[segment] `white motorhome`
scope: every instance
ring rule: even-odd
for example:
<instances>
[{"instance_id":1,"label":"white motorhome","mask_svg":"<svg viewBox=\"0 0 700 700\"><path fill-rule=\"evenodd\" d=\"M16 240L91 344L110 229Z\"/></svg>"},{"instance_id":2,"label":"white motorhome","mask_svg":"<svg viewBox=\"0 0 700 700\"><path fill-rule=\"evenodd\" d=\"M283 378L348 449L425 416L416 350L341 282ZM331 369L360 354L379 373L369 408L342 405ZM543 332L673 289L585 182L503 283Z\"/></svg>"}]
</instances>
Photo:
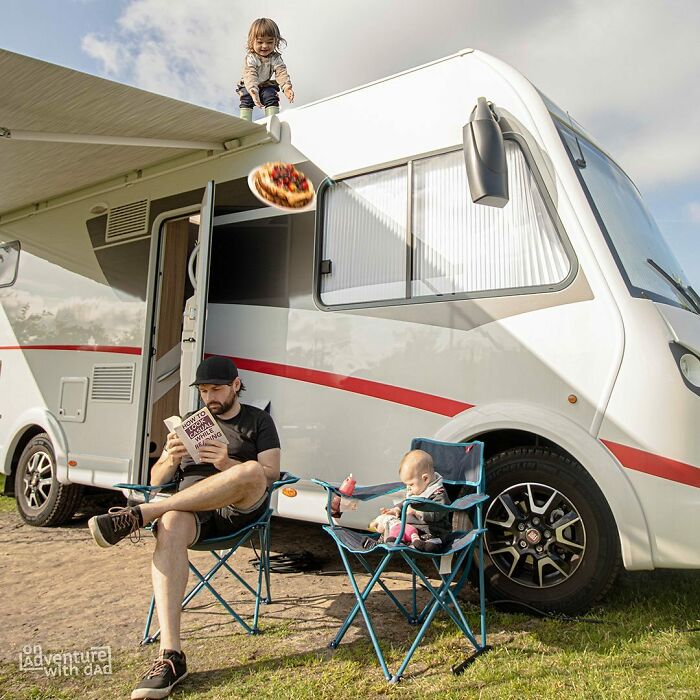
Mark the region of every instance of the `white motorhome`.
<instances>
[{"instance_id":1,"label":"white motorhome","mask_svg":"<svg viewBox=\"0 0 700 700\"><path fill-rule=\"evenodd\" d=\"M247 388L242 400L268 407L281 433L284 468L302 477L320 476L339 482L351 471L361 484L395 480L397 465L413 436L485 442L489 493L487 578L490 595L565 611L583 609L608 589L622 563L627 569L700 568L700 303L629 178L591 137L513 68L479 51L468 50L253 124L226 115L3 51L0 63L0 466L25 521L38 525L59 524L73 513L83 484L108 488L119 481L145 482L165 439L162 418L197 405L188 381L203 353L235 357ZM496 126L507 171L507 203L474 203L465 167L470 117L481 96ZM276 160L296 163L318 186L316 210L291 214L264 205L250 193L246 176L258 164ZM323 495L306 480L276 503L280 516L323 521ZM392 110L426 87L452 98L428 110ZM351 526L365 527L374 511L360 510L343 515Z\"/></svg>"}]
</instances>

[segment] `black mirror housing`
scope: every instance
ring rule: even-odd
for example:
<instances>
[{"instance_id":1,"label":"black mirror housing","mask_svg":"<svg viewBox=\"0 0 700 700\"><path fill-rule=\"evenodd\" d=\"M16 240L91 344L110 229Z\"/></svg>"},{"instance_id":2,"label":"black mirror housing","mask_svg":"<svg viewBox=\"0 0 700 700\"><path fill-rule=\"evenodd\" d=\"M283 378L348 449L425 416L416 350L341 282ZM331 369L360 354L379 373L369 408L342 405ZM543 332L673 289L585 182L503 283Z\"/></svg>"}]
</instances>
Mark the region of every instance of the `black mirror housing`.
<instances>
[{"instance_id":1,"label":"black mirror housing","mask_svg":"<svg viewBox=\"0 0 700 700\"><path fill-rule=\"evenodd\" d=\"M509 202L507 166L503 136L497 120L485 98L480 96L468 122L463 128L463 149L470 192L473 203L502 208Z\"/></svg>"}]
</instances>

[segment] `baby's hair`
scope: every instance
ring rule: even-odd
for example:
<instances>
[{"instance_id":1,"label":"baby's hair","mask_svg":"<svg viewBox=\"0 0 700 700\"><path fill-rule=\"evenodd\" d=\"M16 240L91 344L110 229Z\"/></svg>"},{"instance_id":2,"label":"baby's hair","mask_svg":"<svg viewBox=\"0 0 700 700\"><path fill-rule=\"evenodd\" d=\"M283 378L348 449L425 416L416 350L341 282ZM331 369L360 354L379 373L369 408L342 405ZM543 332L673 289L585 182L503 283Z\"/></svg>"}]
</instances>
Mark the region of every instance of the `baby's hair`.
<instances>
[{"instance_id":1,"label":"baby's hair","mask_svg":"<svg viewBox=\"0 0 700 700\"><path fill-rule=\"evenodd\" d=\"M419 473L427 473L432 476L435 472L433 460L430 454L422 450L411 450L403 456L399 469L399 474L410 459L414 462L414 467L417 469Z\"/></svg>"},{"instance_id":2,"label":"baby's hair","mask_svg":"<svg viewBox=\"0 0 700 700\"><path fill-rule=\"evenodd\" d=\"M267 18L259 18L254 21L251 26L248 35L246 47L248 51L254 51L254 42L256 38L271 37L275 40L275 50L286 47L287 43L285 39L281 37L279 28L274 20Z\"/></svg>"}]
</instances>

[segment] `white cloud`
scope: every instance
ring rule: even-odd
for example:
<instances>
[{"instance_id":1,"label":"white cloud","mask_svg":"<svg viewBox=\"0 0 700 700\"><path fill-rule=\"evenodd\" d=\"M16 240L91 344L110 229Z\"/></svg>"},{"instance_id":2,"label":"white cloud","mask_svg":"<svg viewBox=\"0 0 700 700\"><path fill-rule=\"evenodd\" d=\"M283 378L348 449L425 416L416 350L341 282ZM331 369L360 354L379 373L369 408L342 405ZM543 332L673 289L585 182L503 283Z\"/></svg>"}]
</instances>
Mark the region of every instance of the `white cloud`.
<instances>
[{"instance_id":1,"label":"white cloud","mask_svg":"<svg viewBox=\"0 0 700 700\"><path fill-rule=\"evenodd\" d=\"M693 0L672 0L662 3L640 3L636 0L542 0L525 3L520 0L445 0L432 4L428 15L423 0L360 0L346 7L323 0L289 3L259 0L254 4L240 0L128 0L116 26L110 36L87 35L82 48L101 62L109 76L161 93L227 111L237 111L234 86L240 76L246 33L252 20L260 16L273 16L290 45L284 52L300 105L470 46L491 53L514 65L555 101L568 110L598 138L644 188L700 176L700 143L690 129L700 118L700 92L694 88L700 64L700 46L696 39L700 25L700 3ZM442 96L430 96L428 85L423 95L406 95L406 110L441 100ZM372 108L397 108L401 106L376 105Z\"/></svg>"},{"instance_id":2,"label":"white cloud","mask_svg":"<svg viewBox=\"0 0 700 700\"><path fill-rule=\"evenodd\" d=\"M88 34L82 38L81 46L82 50L89 55L102 63L105 71L108 75L116 76L123 72L126 66L127 60L123 47L120 43L103 39L94 34Z\"/></svg>"}]
</instances>

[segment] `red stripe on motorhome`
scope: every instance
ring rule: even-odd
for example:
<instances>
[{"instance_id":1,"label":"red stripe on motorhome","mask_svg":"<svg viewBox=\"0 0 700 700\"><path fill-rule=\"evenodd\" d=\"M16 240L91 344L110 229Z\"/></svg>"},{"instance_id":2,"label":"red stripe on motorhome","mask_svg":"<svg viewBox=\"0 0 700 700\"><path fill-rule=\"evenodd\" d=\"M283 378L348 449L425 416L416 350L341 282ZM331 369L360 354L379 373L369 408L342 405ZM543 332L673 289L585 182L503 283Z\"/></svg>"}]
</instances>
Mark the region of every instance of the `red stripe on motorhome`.
<instances>
[{"instance_id":1,"label":"red stripe on motorhome","mask_svg":"<svg viewBox=\"0 0 700 700\"><path fill-rule=\"evenodd\" d=\"M607 440L601 440L625 468L694 487L700 488L700 468L638 449Z\"/></svg>"},{"instance_id":2,"label":"red stripe on motorhome","mask_svg":"<svg viewBox=\"0 0 700 700\"><path fill-rule=\"evenodd\" d=\"M372 397L446 416L451 417L473 407L473 405L451 399L374 381L313 369L245 358L231 357L240 369L319 385Z\"/></svg>"},{"instance_id":3,"label":"red stripe on motorhome","mask_svg":"<svg viewBox=\"0 0 700 700\"><path fill-rule=\"evenodd\" d=\"M21 345L17 346L0 346L0 350L48 350L71 351L86 351L137 355L141 355L141 348L137 347L121 346L89 345Z\"/></svg>"},{"instance_id":4,"label":"red stripe on motorhome","mask_svg":"<svg viewBox=\"0 0 700 700\"><path fill-rule=\"evenodd\" d=\"M473 407L471 404L379 382L323 371L271 362L233 357L239 369L296 380L368 396L450 417ZM0 350L48 350L105 352L140 355L142 350L136 347L120 346L75 345L23 345L19 346L0 346Z\"/></svg>"},{"instance_id":5,"label":"red stripe on motorhome","mask_svg":"<svg viewBox=\"0 0 700 700\"><path fill-rule=\"evenodd\" d=\"M231 357L240 369L319 385L368 396L450 417L474 407L473 405L451 399L378 382L324 371L245 358ZM612 441L600 440L625 468L694 487L700 488L700 468ZM0 350L49 350L101 352L136 355L142 354L139 347L88 345L22 345L18 346L0 346Z\"/></svg>"}]
</instances>

